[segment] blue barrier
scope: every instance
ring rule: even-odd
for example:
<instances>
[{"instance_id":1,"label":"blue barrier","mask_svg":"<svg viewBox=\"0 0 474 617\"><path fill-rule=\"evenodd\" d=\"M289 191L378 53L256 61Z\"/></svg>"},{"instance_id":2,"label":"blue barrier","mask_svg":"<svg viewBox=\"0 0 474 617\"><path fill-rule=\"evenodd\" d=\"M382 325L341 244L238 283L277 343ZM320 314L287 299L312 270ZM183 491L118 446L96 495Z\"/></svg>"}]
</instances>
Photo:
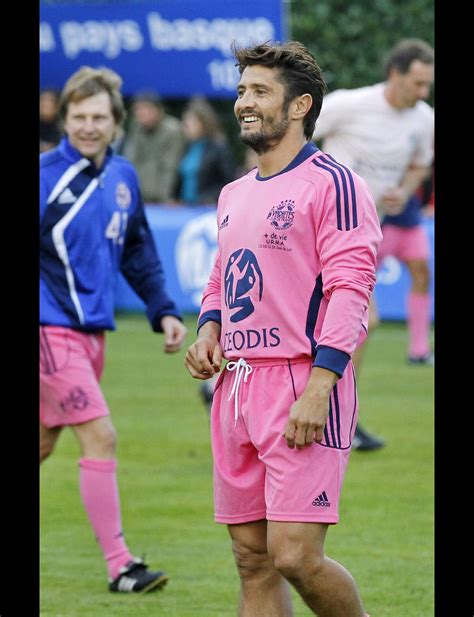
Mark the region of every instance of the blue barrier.
<instances>
[{"instance_id":1,"label":"blue barrier","mask_svg":"<svg viewBox=\"0 0 474 617\"><path fill-rule=\"evenodd\" d=\"M193 313L199 311L202 293L212 267L217 248L216 206L175 207L167 205L152 206L148 205L146 209L146 215L163 264L166 277L167 289L181 311ZM375 292L379 313L382 320L406 320L405 300L410 286L410 278L406 267L393 257L387 257L379 270ZM116 309L126 311L144 311L144 304L120 274L116 287ZM430 265L432 274L431 287L432 302L431 309L431 316L434 320L434 249L434 219L424 219L423 223L429 238L431 249Z\"/></svg>"}]
</instances>

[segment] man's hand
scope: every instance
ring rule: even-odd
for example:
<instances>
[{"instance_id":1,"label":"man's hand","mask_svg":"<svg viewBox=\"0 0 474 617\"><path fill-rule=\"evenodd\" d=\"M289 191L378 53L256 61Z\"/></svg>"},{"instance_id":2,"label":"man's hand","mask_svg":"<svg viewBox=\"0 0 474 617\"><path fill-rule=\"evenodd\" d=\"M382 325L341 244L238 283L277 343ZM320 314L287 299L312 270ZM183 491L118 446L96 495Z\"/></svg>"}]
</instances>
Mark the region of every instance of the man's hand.
<instances>
[{"instance_id":1,"label":"man's hand","mask_svg":"<svg viewBox=\"0 0 474 617\"><path fill-rule=\"evenodd\" d=\"M207 321L199 330L199 335L196 341L187 350L184 363L191 376L197 379L204 380L208 379L220 371L223 356L223 352L219 342L221 327L217 322Z\"/></svg>"},{"instance_id":2,"label":"man's hand","mask_svg":"<svg viewBox=\"0 0 474 617\"><path fill-rule=\"evenodd\" d=\"M286 440L288 447L301 450L315 442L320 443L323 438L323 432L327 420L329 408L329 397L332 389L338 378L337 374L324 368L317 367L312 369L311 375L304 392L291 407L288 421L283 436Z\"/></svg>"},{"instance_id":3,"label":"man's hand","mask_svg":"<svg viewBox=\"0 0 474 617\"><path fill-rule=\"evenodd\" d=\"M173 316L168 315L161 318L161 327L165 336L164 349L165 353L172 353L180 350L184 341L187 331L187 330L180 320Z\"/></svg>"},{"instance_id":4,"label":"man's hand","mask_svg":"<svg viewBox=\"0 0 474 617\"><path fill-rule=\"evenodd\" d=\"M382 195L381 202L383 208L385 213L392 216L400 214L404 209L408 200L409 196L404 188L400 187L395 187L388 190Z\"/></svg>"}]
</instances>

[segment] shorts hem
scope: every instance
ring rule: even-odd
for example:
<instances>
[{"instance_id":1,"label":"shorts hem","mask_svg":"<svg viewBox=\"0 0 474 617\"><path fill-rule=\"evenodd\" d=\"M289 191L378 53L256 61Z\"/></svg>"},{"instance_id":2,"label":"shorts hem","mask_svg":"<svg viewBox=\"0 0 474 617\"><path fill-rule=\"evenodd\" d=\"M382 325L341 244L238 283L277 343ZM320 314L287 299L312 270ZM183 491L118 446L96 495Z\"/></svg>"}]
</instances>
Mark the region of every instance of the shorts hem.
<instances>
[{"instance_id":1,"label":"shorts hem","mask_svg":"<svg viewBox=\"0 0 474 617\"><path fill-rule=\"evenodd\" d=\"M61 421L53 422L49 422L45 419L40 416L40 421L43 426L47 428L52 428L70 426L74 426L85 423L98 418L110 416L110 412L104 413L99 413L99 412L85 417L81 417L79 420L75 419L70 419L72 420L65 419Z\"/></svg>"},{"instance_id":2,"label":"shorts hem","mask_svg":"<svg viewBox=\"0 0 474 617\"><path fill-rule=\"evenodd\" d=\"M270 521L279 522L309 522L322 523L335 524L339 522L339 515L330 515L326 516L318 515L317 513L305 515L306 514L282 513L268 513L266 518Z\"/></svg>"},{"instance_id":3,"label":"shorts hem","mask_svg":"<svg viewBox=\"0 0 474 617\"><path fill-rule=\"evenodd\" d=\"M215 522L225 524L238 524L250 522L265 519L267 514L265 510L261 511L247 514L231 515L215 515Z\"/></svg>"}]
</instances>

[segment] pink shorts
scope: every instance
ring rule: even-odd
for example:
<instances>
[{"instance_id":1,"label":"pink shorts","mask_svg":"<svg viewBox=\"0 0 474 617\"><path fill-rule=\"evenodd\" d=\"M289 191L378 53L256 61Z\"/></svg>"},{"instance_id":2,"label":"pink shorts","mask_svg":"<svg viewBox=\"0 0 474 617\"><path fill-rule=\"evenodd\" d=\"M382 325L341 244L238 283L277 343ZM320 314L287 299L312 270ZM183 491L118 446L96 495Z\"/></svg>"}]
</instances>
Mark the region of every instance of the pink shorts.
<instances>
[{"instance_id":1,"label":"pink shorts","mask_svg":"<svg viewBox=\"0 0 474 617\"><path fill-rule=\"evenodd\" d=\"M350 363L334 388L330 398L330 409L323 442L299 450L289 448L283 435L291 406L304 390L312 368L310 359L298 360L248 361L253 369L245 382L241 380L238 392L238 417L235 425L235 399L228 400L236 373L224 369L216 384L211 413L211 432L214 463L214 487L215 519L218 523L237 524L257 520L337 523L339 499L357 419L358 408L353 367Z\"/></svg>"},{"instance_id":2,"label":"pink shorts","mask_svg":"<svg viewBox=\"0 0 474 617\"><path fill-rule=\"evenodd\" d=\"M429 242L425 230L421 224L414 227L405 228L385 223L382 227L383 238L378 250L378 265L389 255L394 257L403 262L414 260L429 260L430 252Z\"/></svg>"},{"instance_id":3,"label":"pink shorts","mask_svg":"<svg viewBox=\"0 0 474 617\"><path fill-rule=\"evenodd\" d=\"M40 326L40 421L47 428L78 424L110 414L99 384L99 380L103 371L105 340L104 334L89 334L66 328L55 326Z\"/></svg>"}]
</instances>

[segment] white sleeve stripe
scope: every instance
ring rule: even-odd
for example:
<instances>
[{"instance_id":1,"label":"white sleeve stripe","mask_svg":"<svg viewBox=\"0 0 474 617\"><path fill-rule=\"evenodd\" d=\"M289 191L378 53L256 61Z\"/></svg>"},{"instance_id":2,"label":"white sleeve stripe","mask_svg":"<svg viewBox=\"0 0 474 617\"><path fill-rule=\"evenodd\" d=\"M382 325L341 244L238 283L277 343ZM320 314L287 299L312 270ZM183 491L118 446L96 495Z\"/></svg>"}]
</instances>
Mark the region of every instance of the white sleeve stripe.
<instances>
[{"instance_id":1,"label":"white sleeve stripe","mask_svg":"<svg viewBox=\"0 0 474 617\"><path fill-rule=\"evenodd\" d=\"M67 212L63 218L58 221L52 230L52 236L54 245L60 258L64 265L70 295L78 314L79 320L82 325L85 323L84 314L81 306L79 300L75 286L74 275L69 260L66 244L64 240L64 233L66 228L74 217L82 207L90 195L99 184L99 180L95 177L89 184L85 190L80 196L75 203Z\"/></svg>"}]
</instances>

